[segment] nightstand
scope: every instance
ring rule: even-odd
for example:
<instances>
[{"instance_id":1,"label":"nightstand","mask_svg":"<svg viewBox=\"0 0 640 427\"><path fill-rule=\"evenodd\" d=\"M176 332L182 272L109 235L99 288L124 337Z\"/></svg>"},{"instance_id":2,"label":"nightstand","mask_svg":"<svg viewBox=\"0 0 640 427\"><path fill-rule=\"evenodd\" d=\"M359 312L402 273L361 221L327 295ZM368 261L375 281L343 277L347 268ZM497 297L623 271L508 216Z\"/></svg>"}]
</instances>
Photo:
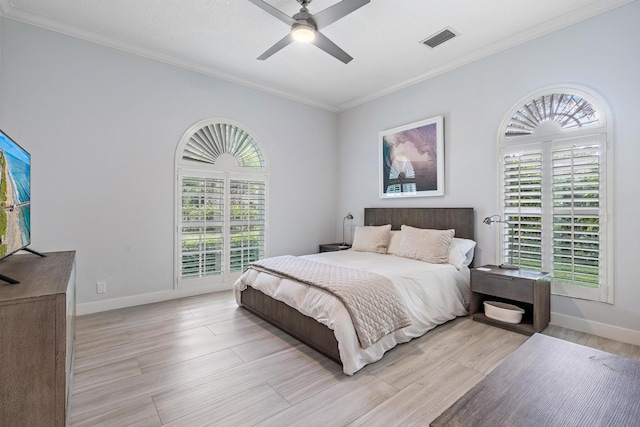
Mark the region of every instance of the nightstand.
<instances>
[{"instance_id":1,"label":"nightstand","mask_svg":"<svg viewBox=\"0 0 640 427\"><path fill-rule=\"evenodd\" d=\"M320 253L324 252L328 252L344 250L352 248L351 247L351 245L344 245L341 243L332 243L330 244L320 244L319 247L319 251Z\"/></svg>"},{"instance_id":2,"label":"nightstand","mask_svg":"<svg viewBox=\"0 0 640 427\"><path fill-rule=\"evenodd\" d=\"M474 320L528 335L542 331L548 324L550 320L550 288L551 274L544 272L539 272L521 269L517 270L501 269L497 266L488 265L471 270L471 289L470 314ZM483 303L485 300L498 301L515 305L525 310L521 323L517 324L512 324L489 318L485 315Z\"/></svg>"}]
</instances>

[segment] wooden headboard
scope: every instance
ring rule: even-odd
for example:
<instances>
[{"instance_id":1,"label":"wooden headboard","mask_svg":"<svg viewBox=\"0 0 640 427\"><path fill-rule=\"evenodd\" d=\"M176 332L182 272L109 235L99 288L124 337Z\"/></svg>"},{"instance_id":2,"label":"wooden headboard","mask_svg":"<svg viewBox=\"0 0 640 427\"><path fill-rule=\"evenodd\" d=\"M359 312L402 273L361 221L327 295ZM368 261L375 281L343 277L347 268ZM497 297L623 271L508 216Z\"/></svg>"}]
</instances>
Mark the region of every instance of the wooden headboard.
<instances>
[{"instance_id":1,"label":"wooden headboard","mask_svg":"<svg viewBox=\"0 0 640 427\"><path fill-rule=\"evenodd\" d=\"M391 224L393 230L399 230L403 224L419 228L438 229L455 229L455 237L470 239L475 240L475 233L474 208L365 208L364 217L364 225L380 225Z\"/></svg>"}]
</instances>

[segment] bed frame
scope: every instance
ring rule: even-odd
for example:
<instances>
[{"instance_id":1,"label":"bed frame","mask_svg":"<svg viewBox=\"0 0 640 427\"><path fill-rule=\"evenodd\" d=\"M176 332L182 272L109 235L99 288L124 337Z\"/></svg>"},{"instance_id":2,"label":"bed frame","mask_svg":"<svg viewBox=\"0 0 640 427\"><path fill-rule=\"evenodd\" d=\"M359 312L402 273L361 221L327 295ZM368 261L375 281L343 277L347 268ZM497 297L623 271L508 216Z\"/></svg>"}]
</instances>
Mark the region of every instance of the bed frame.
<instances>
[{"instance_id":1,"label":"bed frame","mask_svg":"<svg viewBox=\"0 0 640 427\"><path fill-rule=\"evenodd\" d=\"M326 326L309 317L304 315L282 302L274 299L249 286L241 294L242 307L284 331L339 364L341 363L338 345L333 332ZM391 224L393 230L399 230L403 224L420 228L439 229L455 229L455 236L460 238L475 239L474 208L365 208L364 217L364 225L380 225Z\"/></svg>"}]
</instances>

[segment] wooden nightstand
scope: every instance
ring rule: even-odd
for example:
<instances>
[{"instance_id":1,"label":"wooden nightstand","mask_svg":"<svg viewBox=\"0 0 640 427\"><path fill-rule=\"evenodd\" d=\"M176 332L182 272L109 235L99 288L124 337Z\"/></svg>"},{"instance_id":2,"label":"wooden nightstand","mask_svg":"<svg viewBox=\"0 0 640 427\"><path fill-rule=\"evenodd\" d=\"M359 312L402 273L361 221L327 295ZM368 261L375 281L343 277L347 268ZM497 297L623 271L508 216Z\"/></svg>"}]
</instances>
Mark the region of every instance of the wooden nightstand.
<instances>
[{"instance_id":1,"label":"wooden nightstand","mask_svg":"<svg viewBox=\"0 0 640 427\"><path fill-rule=\"evenodd\" d=\"M492 265L471 269L471 289L470 314L474 320L500 327L528 335L542 331L548 324L550 320L550 286L551 274L544 272L538 272L526 270L506 270ZM525 310L521 324L511 324L488 318L484 313L484 300L499 301L515 305Z\"/></svg>"},{"instance_id":2,"label":"wooden nightstand","mask_svg":"<svg viewBox=\"0 0 640 427\"><path fill-rule=\"evenodd\" d=\"M320 253L325 252L337 251L349 249L351 248L351 245L344 245L341 243L333 243L329 244L320 244L319 247L319 251Z\"/></svg>"}]
</instances>

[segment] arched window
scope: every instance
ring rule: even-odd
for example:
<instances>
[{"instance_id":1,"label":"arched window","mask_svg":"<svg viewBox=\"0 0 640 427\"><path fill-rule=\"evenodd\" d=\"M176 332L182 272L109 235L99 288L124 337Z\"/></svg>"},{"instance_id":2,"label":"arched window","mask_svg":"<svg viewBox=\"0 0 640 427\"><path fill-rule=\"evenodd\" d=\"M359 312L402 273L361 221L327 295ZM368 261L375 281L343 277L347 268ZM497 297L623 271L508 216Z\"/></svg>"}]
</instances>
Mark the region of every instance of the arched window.
<instances>
[{"instance_id":1,"label":"arched window","mask_svg":"<svg viewBox=\"0 0 640 427\"><path fill-rule=\"evenodd\" d=\"M241 274L249 263L265 257L266 243L267 168L264 155L255 139L240 125L227 120L208 119L193 126L182 136L176 154L176 255L177 287L203 287L228 288L231 282Z\"/></svg>"},{"instance_id":2,"label":"arched window","mask_svg":"<svg viewBox=\"0 0 640 427\"><path fill-rule=\"evenodd\" d=\"M501 260L517 264L524 268L553 273L552 293L605 302L613 302L612 258L610 241L612 236L610 191L612 174L608 164L611 158L611 127L606 104L596 95L575 87L554 87L528 97L517 104L504 120L500 134L501 189L500 200L501 215L508 222L503 229L499 249Z\"/></svg>"}]
</instances>

